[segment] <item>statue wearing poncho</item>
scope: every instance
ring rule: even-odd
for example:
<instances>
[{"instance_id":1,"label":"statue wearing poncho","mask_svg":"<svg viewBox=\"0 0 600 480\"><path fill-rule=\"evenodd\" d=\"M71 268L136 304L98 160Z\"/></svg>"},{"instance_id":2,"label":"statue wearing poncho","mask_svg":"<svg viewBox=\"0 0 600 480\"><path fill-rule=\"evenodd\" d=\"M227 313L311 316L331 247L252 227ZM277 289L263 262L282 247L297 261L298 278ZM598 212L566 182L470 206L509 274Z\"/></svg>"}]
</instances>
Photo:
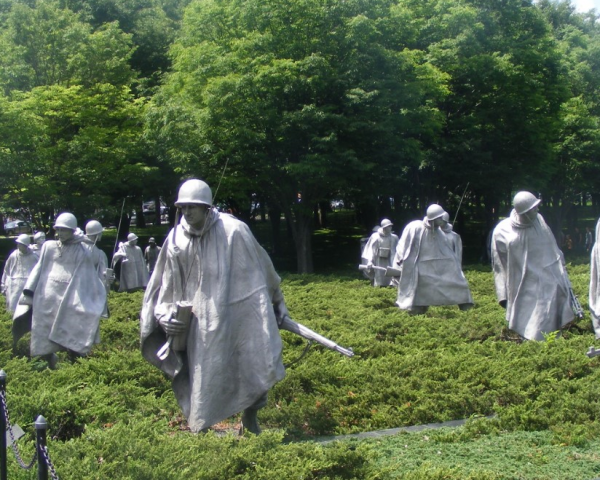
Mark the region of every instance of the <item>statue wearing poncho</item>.
<instances>
[{"instance_id":1,"label":"statue wearing poncho","mask_svg":"<svg viewBox=\"0 0 600 480\"><path fill-rule=\"evenodd\" d=\"M433 204L428 209L428 214L424 219L411 222L404 229L396 250L395 264L401 266L402 270L398 288L398 294L396 303L400 309L407 310L411 313L424 313L429 306L452 305L458 305L461 310L466 310L473 306L473 301L467 281L462 271L459 260L450 243L447 236L439 227L444 224L442 218L443 211L439 205Z\"/></svg>"},{"instance_id":2,"label":"statue wearing poncho","mask_svg":"<svg viewBox=\"0 0 600 480\"><path fill-rule=\"evenodd\" d=\"M29 236L24 234L18 237L20 239L25 236L27 240L17 241L18 248L10 254L6 261L4 268L0 285L0 289L6 298L6 309L14 313L25 284L30 273L38 261L38 256L28 247L29 243Z\"/></svg>"},{"instance_id":3,"label":"statue wearing poncho","mask_svg":"<svg viewBox=\"0 0 600 480\"><path fill-rule=\"evenodd\" d=\"M30 350L32 356L42 356L66 349L83 355L89 353L93 345L98 342L99 321L106 302L106 291L93 265L89 248L83 245L88 241L80 230L75 230L67 241L47 241L42 246L39 260L25 284L24 291L25 296L32 297L32 318Z\"/></svg>"},{"instance_id":4,"label":"statue wearing poncho","mask_svg":"<svg viewBox=\"0 0 600 480\"><path fill-rule=\"evenodd\" d=\"M593 328L595 333L596 339L600 339L600 236L600 218L596 224L595 237L595 242L592 249L591 254L590 289L589 287L589 304L591 315Z\"/></svg>"},{"instance_id":5,"label":"statue wearing poncho","mask_svg":"<svg viewBox=\"0 0 600 480\"><path fill-rule=\"evenodd\" d=\"M267 254L255 239L246 225L228 214L223 214L209 207L203 229L196 230L184 219L167 235L145 294L141 317L141 335L142 353L145 358L172 378L174 392L192 431L197 432L241 411L252 407L257 409L265 404L267 391L285 375L282 359L282 344L273 306L274 298L281 295L279 288L280 280ZM181 352L170 351L164 361L157 358L157 352L168 338L159 320L169 319L178 301L192 302L192 314L187 333L186 350Z\"/></svg>"},{"instance_id":6,"label":"statue wearing poncho","mask_svg":"<svg viewBox=\"0 0 600 480\"><path fill-rule=\"evenodd\" d=\"M148 281L148 271L145 264L144 255L140 247L136 246L138 238L134 233L129 233L127 242L120 243L118 251L113 255L113 266L121 260L121 270L119 280L119 292L130 292L146 288Z\"/></svg>"},{"instance_id":7,"label":"statue wearing poncho","mask_svg":"<svg viewBox=\"0 0 600 480\"><path fill-rule=\"evenodd\" d=\"M530 209L518 214L516 209L512 210L509 218L502 220L493 231L492 246L492 260L497 297L500 304L506 307L506 318L509 328L528 340L544 340L544 334L560 330L575 318L570 305L568 277L564 265L563 255L559 249L554 236L542 217L536 212L539 201ZM516 205L518 196L530 193L520 191L515 197Z\"/></svg>"},{"instance_id":8,"label":"statue wearing poncho","mask_svg":"<svg viewBox=\"0 0 600 480\"><path fill-rule=\"evenodd\" d=\"M363 264L384 268L393 267L393 261L398 241L398 236L392 233L392 227L393 225L389 219L383 219L378 230L371 235L362 252L361 256ZM379 270L371 270L368 276L373 282L373 286L378 287L390 286L393 277L386 276L385 271Z\"/></svg>"}]
</instances>

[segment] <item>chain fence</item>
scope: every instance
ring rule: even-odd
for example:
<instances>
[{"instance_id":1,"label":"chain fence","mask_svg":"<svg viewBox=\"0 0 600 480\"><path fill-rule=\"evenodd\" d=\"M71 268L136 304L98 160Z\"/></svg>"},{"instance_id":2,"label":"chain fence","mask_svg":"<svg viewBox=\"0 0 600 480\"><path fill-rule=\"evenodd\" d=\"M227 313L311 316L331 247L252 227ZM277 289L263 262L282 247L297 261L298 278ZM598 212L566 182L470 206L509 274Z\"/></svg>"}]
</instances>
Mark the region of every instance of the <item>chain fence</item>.
<instances>
[{"instance_id":1,"label":"chain fence","mask_svg":"<svg viewBox=\"0 0 600 480\"><path fill-rule=\"evenodd\" d=\"M46 442L47 423L45 418L41 415L35 420L36 438L36 449L33 454L32 459L28 462L24 461L17 444L18 439L13 429L10 419L6 398L6 374L4 370L0 370L0 480L7 480L7 433L10 438L10 445L16 460L21 469L31 470L37 463L38 467L38 480L48 480L48 472L53 480L59 480L56 470L50 458Z\"/></svg>"}]
</instances>

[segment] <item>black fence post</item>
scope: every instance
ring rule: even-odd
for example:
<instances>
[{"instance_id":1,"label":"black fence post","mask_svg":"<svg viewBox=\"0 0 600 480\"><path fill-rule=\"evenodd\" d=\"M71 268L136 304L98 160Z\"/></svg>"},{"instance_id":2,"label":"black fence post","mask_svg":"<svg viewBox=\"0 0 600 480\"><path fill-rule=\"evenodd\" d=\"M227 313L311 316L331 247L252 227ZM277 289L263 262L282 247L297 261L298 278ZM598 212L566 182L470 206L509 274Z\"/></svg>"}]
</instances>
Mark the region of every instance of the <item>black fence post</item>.
<instances>
[{"instance_id":1,"label":"black fence post","mask_svg":"<svg viewBox=\"0 0 600 480\"><path fill-rule=\"evenodd\" d=\"M47 420L40 414L35 421L36 437L37 458L38 466L38 480L48 480L48 470L47 457L45 449L46 447L46 440Z\"/></svg>"},{"instance_id":2,"label":"black fence post","mask_svg":"<svg viewBox=\"0 0 600 480\"><path fill-rule=\"evenodd\" d=\"M4 370L0 370L0 395L2 395L2 399L0 402L0 480L7 480L7 446L6 435L7 431L6 416L6 407L5 403L6 397L6 374Z\"/></svg>"}]
</instances>

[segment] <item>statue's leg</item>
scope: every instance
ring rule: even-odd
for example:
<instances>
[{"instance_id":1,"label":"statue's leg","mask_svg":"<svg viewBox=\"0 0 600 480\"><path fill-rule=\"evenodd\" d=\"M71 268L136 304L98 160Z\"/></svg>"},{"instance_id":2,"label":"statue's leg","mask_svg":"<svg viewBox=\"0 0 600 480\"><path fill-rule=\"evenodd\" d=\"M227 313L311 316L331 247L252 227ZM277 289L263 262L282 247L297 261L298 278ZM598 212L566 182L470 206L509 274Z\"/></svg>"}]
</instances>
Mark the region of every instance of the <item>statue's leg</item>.
<instances>
[{"instance_id":1,"label":"statue's leg","mask_svg":"<svg viewBox=\"0 0 600 480\"><path fill-rule=\"evenodd\" d=\"M267 394L265 393L260 399L251 406L247 408L243 411L242 418L242 426L240 430L240 434L243 434L246 430L256 435L260 434L261 430L258 423L258 411L266 405L267 401Z\"/></svg>"}]
</instances>

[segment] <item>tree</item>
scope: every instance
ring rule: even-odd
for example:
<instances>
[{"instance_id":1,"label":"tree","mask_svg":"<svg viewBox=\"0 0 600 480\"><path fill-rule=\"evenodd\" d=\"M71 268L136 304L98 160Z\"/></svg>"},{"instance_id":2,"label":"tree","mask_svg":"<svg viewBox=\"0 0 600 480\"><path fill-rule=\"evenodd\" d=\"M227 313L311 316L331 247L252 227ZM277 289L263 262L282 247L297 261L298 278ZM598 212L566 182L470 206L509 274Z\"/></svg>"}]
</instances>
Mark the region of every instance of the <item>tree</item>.
<instances>
[{"instance_id":1,"label":"tree","mask_svg":"<svg viewBox=\"0 0 600 480\"><path fill-rule=\"evenodd\" d=\"M158 142L164 144L183 172L202 171L205 177L217 179L225 164L227 168L226 188L243 183L246 191L257 193L285 214L292 228L300 273L313 270L311 241L314 206L333 192L359 184L367 177L380 178L377 169L399 169L419 156L423 141L439 123L436 110L427 102L442 93L442 78L434 68L423 64L421 54L391 43L385 36L385 17L393 3L384 1L365 4L361 2L304 0L292 4L279 0L242 2L227 0L193 2L187 10L180 40L173 46L174 72L156 99L149 118L149 126Z\"/></svg>"}]
</instances>

